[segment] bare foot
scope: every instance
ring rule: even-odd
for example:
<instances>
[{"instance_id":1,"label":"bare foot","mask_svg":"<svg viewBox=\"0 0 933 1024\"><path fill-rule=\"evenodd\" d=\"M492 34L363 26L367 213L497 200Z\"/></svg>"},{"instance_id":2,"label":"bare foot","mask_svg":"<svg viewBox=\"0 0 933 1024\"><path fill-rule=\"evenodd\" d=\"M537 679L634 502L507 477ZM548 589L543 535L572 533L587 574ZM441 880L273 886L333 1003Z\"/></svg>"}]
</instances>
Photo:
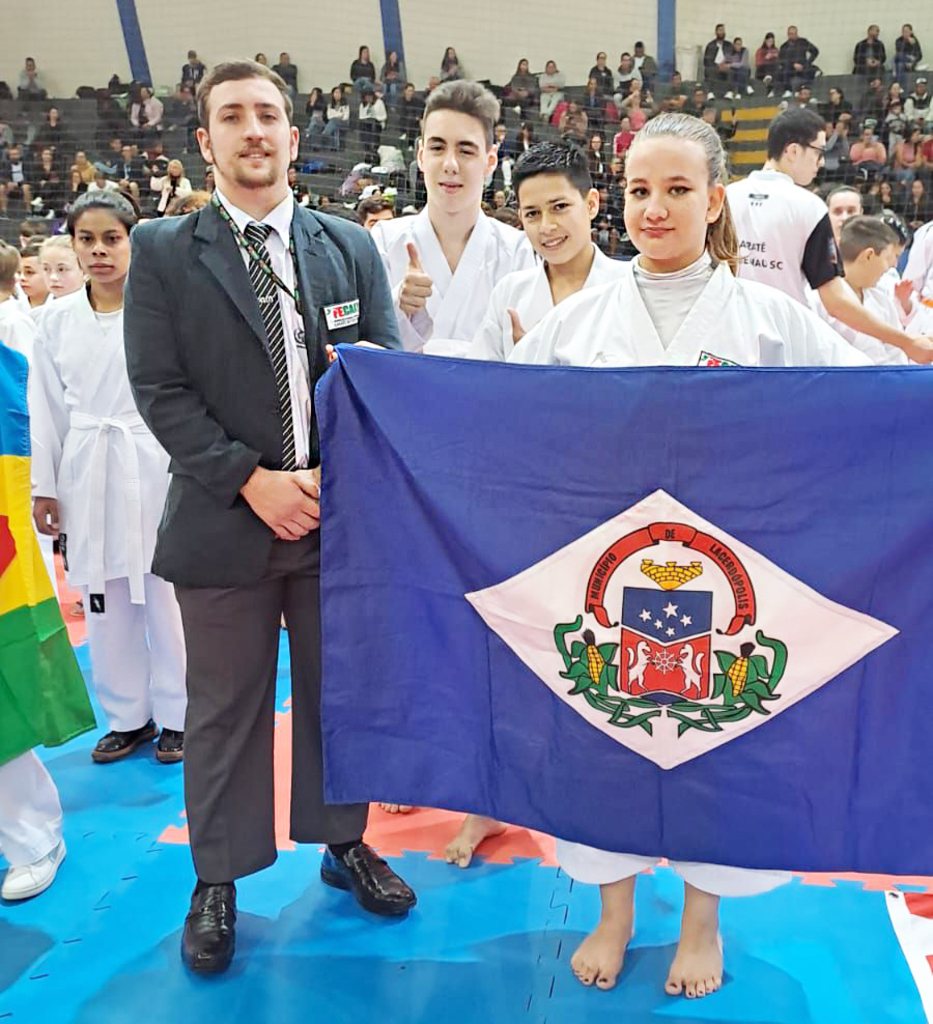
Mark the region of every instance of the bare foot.
<instances>
[{"instance_id":1,"label":"bare foot","mask_svg":"<svg viewBox=\"0 0 933 1024\"><path fill-rule=\"evenodd\" d=\"M717 991L722 985L723 961L722 944L718 929L719 898L685 883L685 901L680 942L664 990L670 995L684 995L688 998L699 998Z\"/></svg>"},{"instance_id":2,"label":"bare foot","mask_svg":"<svg viewBox=\"0 0 933 1024\"><path fill-rule=\"evenodd\" d=\"M479 815L467 814L458 832L454 838L447 846L445 850L445 858L447 862L465 868L469 866L476 848L487 838L501 834L505 831L506 825L491 818Z\"/></svg>"},{"instance_id":3,"label":"bare foot","mask_svg":"<svg viewBox=\"0 0 933 1024\"><path fill-rule=\"evenodd\" d=\"M580 945L571 959L572 970L580 982L588 987L594 984L603 991L613 988L623 965L626 950L632 936L634 917L634 893L635 877L631 877L617 882L601 886L602 913L599 925Z\"/></svg>"},{"instance_id":4,"label":"bare foot","mask_svg":"<svg viewBox=\"0 0 933 1024\"><path fill-rule=\"evenodd\" d=\"M409 805L394 804L388 803L379 803L378 805L380 809L389 814L407 814L412 812L415 808Z\"/></svg>"}]
</instances>

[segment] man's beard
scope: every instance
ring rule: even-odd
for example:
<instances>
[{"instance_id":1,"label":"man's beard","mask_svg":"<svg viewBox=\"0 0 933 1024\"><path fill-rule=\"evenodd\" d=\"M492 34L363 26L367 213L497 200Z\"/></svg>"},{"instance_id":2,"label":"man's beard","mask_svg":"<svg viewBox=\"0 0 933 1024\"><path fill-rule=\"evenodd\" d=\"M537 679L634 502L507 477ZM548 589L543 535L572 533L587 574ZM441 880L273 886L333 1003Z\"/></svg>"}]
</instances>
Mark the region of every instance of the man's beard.
<instances>
[{"instance_id":1,"label":"man's beard","mask_svg":"<svg viewBox=\"0 0 933 1024\"><path fill-rule=\"evenodd\" d=\"M262 189L278 184L281 177L282 169L275 166L270 162L265 173L257 177L248 173L237 164L234 169L233 180L240 187L251 189Z\"/></svg>"}]
</instances>

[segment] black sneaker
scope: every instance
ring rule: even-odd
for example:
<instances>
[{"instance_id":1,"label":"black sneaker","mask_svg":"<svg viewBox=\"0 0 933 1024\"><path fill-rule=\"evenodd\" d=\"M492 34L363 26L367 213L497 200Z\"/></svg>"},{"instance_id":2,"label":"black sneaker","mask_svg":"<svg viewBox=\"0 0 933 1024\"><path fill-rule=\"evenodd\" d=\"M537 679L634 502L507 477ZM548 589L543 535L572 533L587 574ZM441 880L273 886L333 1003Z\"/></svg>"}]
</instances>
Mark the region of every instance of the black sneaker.
<instances>
[{"instance_id":1,"label":"black sneaker","mask_svg":"<svg viewBox=\"0 0 933 1024\"><path fill-rule=\"evenodd\" d=\"M118 731L111 731L100 739L91 754L92 760L98 763L109 763L126 757L141 745L152 741L158 732L154 722L151 718L145 725L138 729L124 732Z\"/></svg>"},{"instance_id":2,"label":"black sneaker","mask_svg":"<svg viewBox=\"0 0 933 1024\"><path fill-rule=\"evenodd\" d=\"M160 763L176 763L183 761L184 731L179 731L163 728L157 744L156 757Z\"/></svg>"}]
</instances>

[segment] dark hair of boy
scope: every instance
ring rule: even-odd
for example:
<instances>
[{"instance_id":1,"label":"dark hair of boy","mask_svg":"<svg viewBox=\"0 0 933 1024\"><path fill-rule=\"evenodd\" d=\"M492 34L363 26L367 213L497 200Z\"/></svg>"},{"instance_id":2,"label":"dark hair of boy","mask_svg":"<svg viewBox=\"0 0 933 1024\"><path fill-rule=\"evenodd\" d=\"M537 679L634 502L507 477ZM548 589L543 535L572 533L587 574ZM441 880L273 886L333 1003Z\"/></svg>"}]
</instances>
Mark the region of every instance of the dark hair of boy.
<instances>
[{"instance_id":1,"label":"dark hair of boy","mask_svg":"<svg viewBox=\"0 0 933 1024\"><path fill-rule=\"evenodd\" d=\"M780 160L788 146L795 143L801 146L809 146L813 144L820 132L825 132L825 121L816 111L804 108L789 108L774 119L769 127L767 153L769 159Z\"/></svg>"},{"instance_id":2,"label":"dark hair of boy","mask_svg":"<svg viewBox=\"0 0 933 1024\"><path fill-rule=\"evenodd\" d=\"M561 175L585 197L593 186L587 155L576 145L569 142L553 142L549 141L535 144L523 153L513 168L511 184L515 194L520 199L521 184L529 178L544 174Z\"/></svg>"},{"instance_id":3,"label":"dark hair of boy","mask_svg":"<svg viewBox=\"0 0 933 1024\"><path fill-rule=\"evenodd\" d=\"M849 218L843 225L840 235L839 249L844 262L854 262L866 249L871 249L879 256L888 246L897 244L899 240L896 232L879 218L862 215Z\"/></svg>"}]
</instances>

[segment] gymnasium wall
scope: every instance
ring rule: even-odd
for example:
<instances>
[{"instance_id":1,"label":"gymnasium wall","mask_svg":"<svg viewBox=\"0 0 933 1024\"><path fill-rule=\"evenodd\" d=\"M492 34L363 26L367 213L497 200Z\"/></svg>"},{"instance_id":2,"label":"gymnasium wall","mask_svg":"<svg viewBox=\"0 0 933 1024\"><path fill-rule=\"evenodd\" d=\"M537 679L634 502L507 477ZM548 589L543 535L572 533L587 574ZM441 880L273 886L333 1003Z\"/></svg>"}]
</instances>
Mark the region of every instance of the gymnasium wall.
<instances>
[{"instance_id":1,"label":"gymnasium wall","mask_svg":"<svg viewBox=\"0 0 933 1024\"><path fill-rule=\"evenodd\" d=\"M619 54L642 38L651 54L657 53L657 4L651 0L486 0L441 4L434 0L398 0L409 75L420 88L437 72L446 46L453 45L472 76L506 83L521 56L528 57L533 71L542 70L547 59L555 59L570 83L582 83L598 49L607 50L611 67L617 66ZM285 48L300 69L300 88L328 87L346 78L360 43L369 44L378 67L384 57L380 0L359 0L329 7L288 0L263 5L259 18L254 0L137 0L137 9L152 76L157 85L173 86L189 47L194 47L208 64L226 57L266 52L271 64ZM794 23L821 48L820 66L828 73L850 72L852 49L870 22L878 22L890 51L903 21L911 21L933 66L933 2L921 0L895 5L888 0L785 0L773 6L742 0L677 0L677 47L703 46L712 36L715 22L724 21L730 38L740 34L753 51L769 29L782 41L788 24ZM25 55L35 56L53 94L70 95L81 84L103 85L114 72L128 78L129 68L115 0L83 0L78 8L64 0L49 0L42 4L20 4L0 35L0 76L14 86Z\"/></svg>"}]
</instances>

